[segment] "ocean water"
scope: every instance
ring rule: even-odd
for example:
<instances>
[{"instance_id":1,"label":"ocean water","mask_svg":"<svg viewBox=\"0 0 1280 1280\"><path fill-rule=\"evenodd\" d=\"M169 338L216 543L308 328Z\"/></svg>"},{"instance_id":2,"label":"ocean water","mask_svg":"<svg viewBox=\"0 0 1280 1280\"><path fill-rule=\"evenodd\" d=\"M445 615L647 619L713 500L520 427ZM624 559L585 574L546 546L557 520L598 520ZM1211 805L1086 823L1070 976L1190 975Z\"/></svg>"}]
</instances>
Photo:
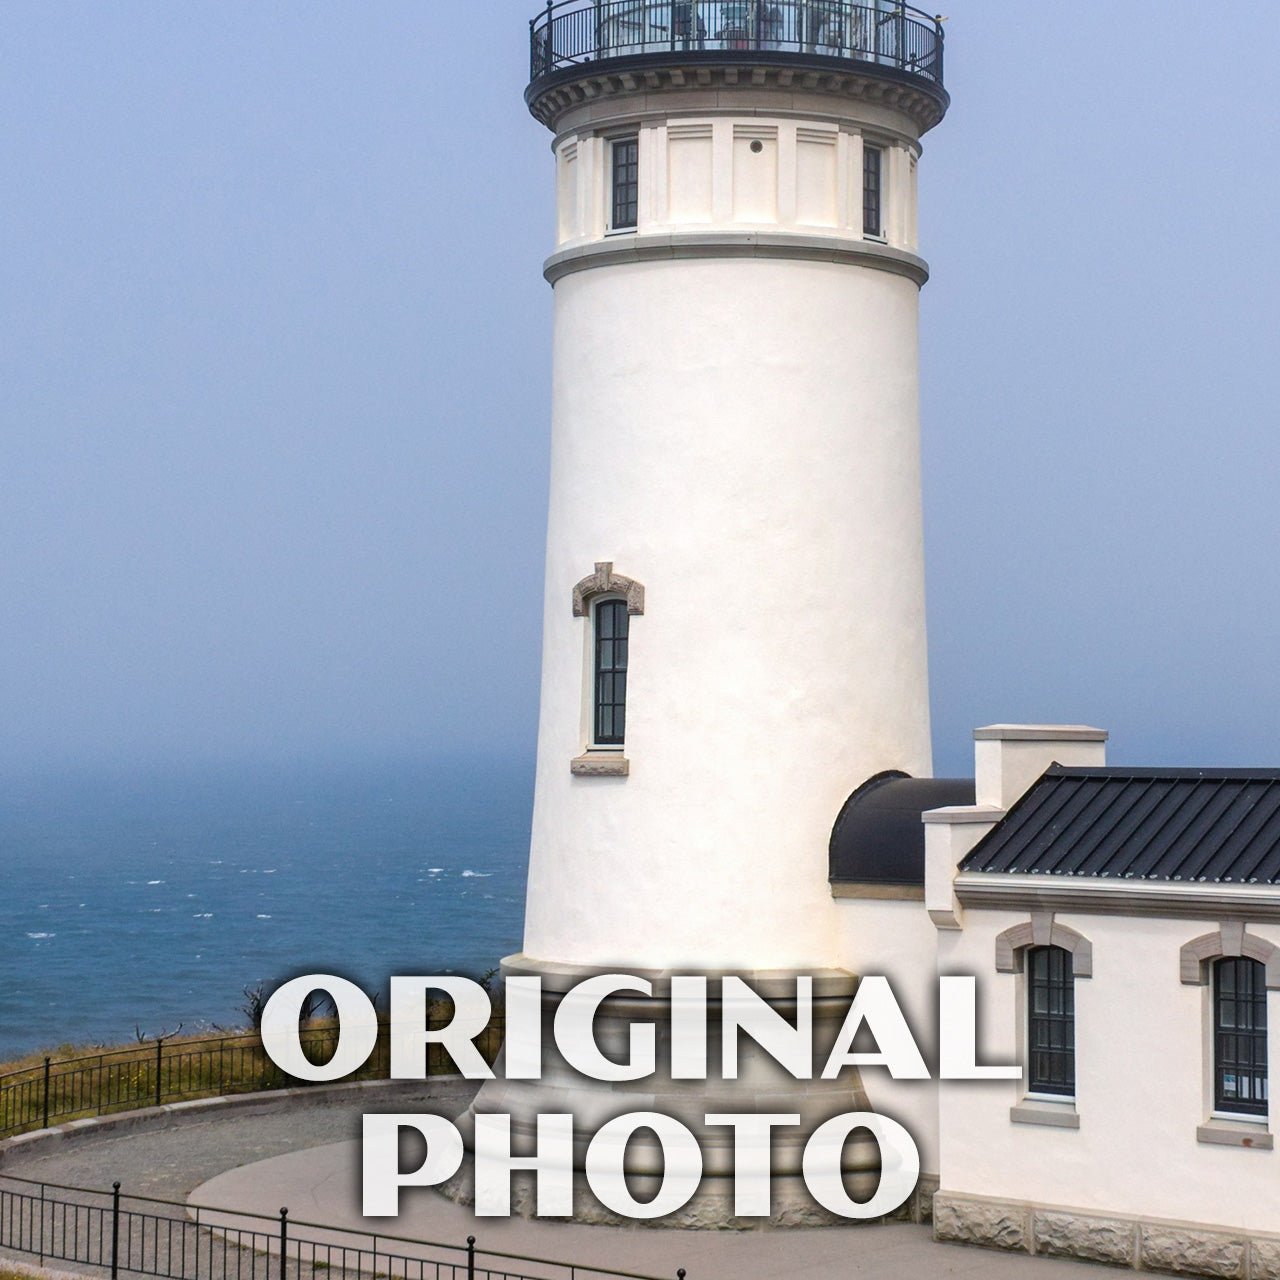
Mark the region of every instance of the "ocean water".
<instances>
[{"instance_id":1,"label":"ocean water","mask_svg":"<svg viewBox=\"0 0 1280 1280\"><path fill-rule=\"evenodd\" d=\"M0 1057L64 1044L118 1043L183 1027L185 1032L244 1025L243 989L307 973L338 973L370 991L385 989L389 975L455 972L479 976L520 947L533 782L532 761L470 760L264 770L229 768L143 773L64 774L0 784Z\"/></svg>"}]
</instances>

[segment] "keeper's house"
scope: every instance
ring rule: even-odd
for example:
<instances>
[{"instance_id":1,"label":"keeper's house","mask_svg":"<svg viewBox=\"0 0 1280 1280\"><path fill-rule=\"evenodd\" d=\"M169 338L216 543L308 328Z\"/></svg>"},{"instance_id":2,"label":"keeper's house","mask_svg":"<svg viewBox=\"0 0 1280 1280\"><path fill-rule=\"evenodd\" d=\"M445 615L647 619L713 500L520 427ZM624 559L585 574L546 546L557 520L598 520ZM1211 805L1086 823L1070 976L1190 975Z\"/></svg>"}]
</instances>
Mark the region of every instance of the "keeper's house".
<instances>
[{"instance_id":1,"label":"keeper's house","mask_svg":"<svg viewBox=\"0 0 1280 1280\"><path fill-rule=\"evenodd\" d=\"M882 775L855 791L834 830L831 849L832 886L839 906L848 903L850 964L867 972L878 956L906 998L928 986L912 974L913 956L932 948L938 973L977 974L982 984L982 1062L1022 1062L1023 1080L941 1083L934 1125L918 1088L864 1076L874 1106L908 1120L941 1184L932 1204L938 1237L1165 1271L1260 1279L1280 1274L1280 1177L1269 1105L1269 1070L1280 1058L1272 993L1280 988L1280 770L1141 769L1105 767L1105 733L1083 727L995 726L977 730L975 782ZM931 1012L921 1000L916 1020L927 1026Z\"/></svg>"}]
</instances>

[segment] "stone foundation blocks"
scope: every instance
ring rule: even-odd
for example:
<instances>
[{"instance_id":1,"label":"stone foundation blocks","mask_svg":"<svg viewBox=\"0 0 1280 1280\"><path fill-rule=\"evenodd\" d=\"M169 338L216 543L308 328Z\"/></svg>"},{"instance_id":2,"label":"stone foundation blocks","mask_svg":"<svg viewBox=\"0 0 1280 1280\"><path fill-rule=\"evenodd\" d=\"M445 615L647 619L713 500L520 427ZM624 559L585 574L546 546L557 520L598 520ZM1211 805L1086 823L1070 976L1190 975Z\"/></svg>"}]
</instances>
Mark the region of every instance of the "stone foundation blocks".
<instances>
[{"instance_id":1,"label":"stone foundation blocks","mask_svg":"<svg viewBox=\"0 0 1280 1280\"><path fill-rule=\"evenodd\" d=\"M1034 1214L1034 1252L1051 1256L1070 1257L1122 1266L1134 1266L1138 1233L1134 1223L1119 1219L1100 1218L1071 1213L1037 1210Z\"/></svg>"},{"instance_id":2,"label":"stone foundation blocks","mask_svg":"<svg viewBox=\"0 0 1280 1280\"><path fill-rule=\"evenodd\" d=\"M1248 1239L1172 1227L1144 1224L1141 1230L1141 1264L1144 1269L1172 1273L1226 1278L1224 1280L1245 1280L1248 1249Z\"/></svg>"},{"instance_id":3,"label":"stone foundation blocks","mask_svg":"<svg viewBox=\"0 0 1280 1280\"><path fill-rule=\"evenodd\" d=\"M939 1192L933 1198L933 1219L935 1239L1004 1249L1030 1252L1030 1206L1012 1203L953 1196Z\"/></svg>"},{"instance_id":4,"label":"stone foundation blocks","mask_svg":"<svg viewBox=\"0 0 1280 1280\"><path fill-rule=\"evenodd\" d=\"M1225 1229L1191 1223L1105 1215L1058 1207L939 1191L933 1199L934 1236L941 1241L970 1244L1062 1258L1071 1258L1165 1274L1212 1277L1222 1280L1280 1280L1280 1236Z\"/></svg>"}]
</instances>

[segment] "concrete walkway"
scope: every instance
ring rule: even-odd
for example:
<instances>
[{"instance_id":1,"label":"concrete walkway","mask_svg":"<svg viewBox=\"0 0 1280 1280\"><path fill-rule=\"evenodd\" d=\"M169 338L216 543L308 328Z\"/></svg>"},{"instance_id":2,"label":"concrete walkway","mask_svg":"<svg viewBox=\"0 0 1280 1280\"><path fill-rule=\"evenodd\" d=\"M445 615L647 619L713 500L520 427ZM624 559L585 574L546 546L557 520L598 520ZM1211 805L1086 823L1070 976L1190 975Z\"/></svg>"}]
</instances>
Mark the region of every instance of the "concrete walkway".
<instances>
[{"instance_id":1,"label":"concrete walkway","mask_svg":"<svg viewBox=\"0 0 1280 1280\"><path fill-rule=\"evenodd\" d=\"M941 1275L995 1280L1085 1280L1104 1272L1114 1280L1115 1269L934 1243L927 1228L902 1224L743 1232L694 1232L645 1227L614 1228L557 1222L482 1219L426 1188L403 1191L400 1219L362 1219L359 1212L359 1133L364 1110L421 1110L453 1115L465 1107L471 1087L460 1081L437 1081L415 1105L376 1106L368 1096L337 1100L327 1105L238 1115L233 1109L178 1128L83 1136L59 1148L4 1159L3 1174L47 1182L105 1189L119 1179L125 1193L178 1200L235 1212L273 1215L286 1205L294 1222L310 1221L334 1230L365 1230L457 1244L474 1234L483 1249L675 1277L677 1266L686 1268L690 1280L930 1280Z\"/></svg>"}]
</instances>

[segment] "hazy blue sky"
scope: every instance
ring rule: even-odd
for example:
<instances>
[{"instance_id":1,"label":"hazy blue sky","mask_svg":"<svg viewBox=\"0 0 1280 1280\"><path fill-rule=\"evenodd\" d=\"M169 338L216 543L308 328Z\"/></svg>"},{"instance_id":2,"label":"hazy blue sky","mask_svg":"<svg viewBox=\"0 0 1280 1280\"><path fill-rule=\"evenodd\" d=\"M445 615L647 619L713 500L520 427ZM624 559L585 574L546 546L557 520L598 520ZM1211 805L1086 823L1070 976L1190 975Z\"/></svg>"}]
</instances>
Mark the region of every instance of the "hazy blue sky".
<instances>
[{"instance_id":1,"label":"hazy blue sky","mask_svg":"<svg viewBox=\"0 0 1280 1280\"><path fill-rule=\"evenodd\" d=\"M536 715L549 398L550 292L539 272L551 238L550 136L525 113L528 0L252 4L10 0L0 34L0 766L20 770L53 762L532 750ZM1126 0L1117 5L957 0L947 21L951 115L925 142L921 237L935 276L924 292L922 373L933 702L939 771L966 767L972 726L999 720L1085 720L1113 730L1112 759L1135 763L1280 764L1280 503L1276 75L1280 4Z\"/></svg>"}]
</instances>

